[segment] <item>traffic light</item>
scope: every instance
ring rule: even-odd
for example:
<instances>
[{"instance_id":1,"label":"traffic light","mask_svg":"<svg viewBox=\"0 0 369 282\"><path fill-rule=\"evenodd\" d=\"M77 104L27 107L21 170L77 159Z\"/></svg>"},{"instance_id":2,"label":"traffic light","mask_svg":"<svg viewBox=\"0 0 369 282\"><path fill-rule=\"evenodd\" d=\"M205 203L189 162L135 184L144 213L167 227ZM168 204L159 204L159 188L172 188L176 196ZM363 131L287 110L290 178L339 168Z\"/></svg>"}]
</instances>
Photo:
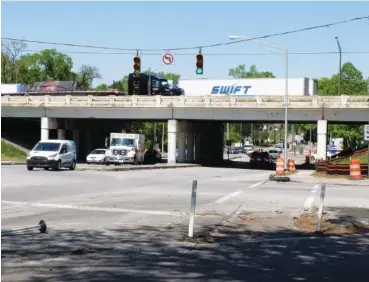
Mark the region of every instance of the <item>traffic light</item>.
<instances>
[{"instance_id":1,"label":"traffic light","mask_svg":"<svg viewBox=\"0 0 369 282\"><path fill-rule=\"evenodd\" d=\"M141 60L139 56L135 56L134 59L134 74L136 74L136 75L140 73L141 69Z\"/></svg>"},{"instance_id":2,"label":"traffic light","mask_svg":"<svg viewBox=\"0 0 369 282\"><path fill-rule=\"evenodd\" d=\"M134 58L134 62L133 83L133 95L139 95L140 93L140 78L141 64L141 60L139 56L135 56Z\"/></svg>"},{"instance_id":3,"label":"traffic light","mask_svg":"<svg viewBox=\"0 0 369 282\"><path fill-rule=\"evenodd\" d=\"M203 54L199 53L196 56L196 74L198 75L202 75L203 73Z\"/></svg>"}]
</instances>

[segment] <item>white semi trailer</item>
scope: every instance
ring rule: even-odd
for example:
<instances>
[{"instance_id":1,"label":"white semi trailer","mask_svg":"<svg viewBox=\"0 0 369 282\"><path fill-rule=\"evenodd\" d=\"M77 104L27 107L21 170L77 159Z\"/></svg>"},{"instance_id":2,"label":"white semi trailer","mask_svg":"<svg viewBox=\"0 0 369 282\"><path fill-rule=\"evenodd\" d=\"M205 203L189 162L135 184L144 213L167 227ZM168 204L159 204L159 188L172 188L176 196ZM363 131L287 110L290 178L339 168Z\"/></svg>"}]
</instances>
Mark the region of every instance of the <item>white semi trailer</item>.
<instances>
[{"instance_id":1,"label":"white semi trailer","mask_svg":"<svg viewBox=\"0 0 369 282\"><path fill-rule=\"evenodd\" d=\"M232 79L216 80L206 79L184 80L178 80L178 87L183 88L185 96L197 96L210 95L219 96L223 95L260 96L280 96L285 94L285 79L281 78L257 78L253 79ZM295 96L308 96L317 95L317 80L306 78L288 78L288 94Z\"/></svg>"}]
</instances>

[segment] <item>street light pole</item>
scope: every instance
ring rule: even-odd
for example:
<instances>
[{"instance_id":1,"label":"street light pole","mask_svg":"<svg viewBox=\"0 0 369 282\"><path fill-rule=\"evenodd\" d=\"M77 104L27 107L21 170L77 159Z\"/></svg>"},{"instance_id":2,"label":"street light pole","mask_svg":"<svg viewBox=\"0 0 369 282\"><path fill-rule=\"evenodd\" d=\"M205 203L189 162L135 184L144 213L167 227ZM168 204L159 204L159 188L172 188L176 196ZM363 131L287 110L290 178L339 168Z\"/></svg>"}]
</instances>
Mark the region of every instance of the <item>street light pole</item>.
<instances>
[{"instance_id":1,"label":"street light pole","mask_svg":"<svg viewBox=\"0 0 369 282\"><path fill-rule=\"evenodd\" d=\"M342 67L342 52L339 40L338 41L338 37L335 37L335 39L336 39L339 51L339 76L338 91L338 95L341 95L341 85L342 75L341 71Z\"/></svg>"},{"instance_id":2,"label":"street light pole","mask_svg":"<svg viewBox=\"0 0 369 282\"><path fill-rule=\"evenodd\" d=\"M243 36L238 36L232 35L228 38L232 40L243 39L249 40L260 44L263 45L284 51L285 59L285 95L284 99L285 109L284 132L284 169L286 172L287 168L287 162L288 152L287 148L288 128L288 50L287 48L283 48L258 40L249 37Z\"/></svg>"}]
</instances>

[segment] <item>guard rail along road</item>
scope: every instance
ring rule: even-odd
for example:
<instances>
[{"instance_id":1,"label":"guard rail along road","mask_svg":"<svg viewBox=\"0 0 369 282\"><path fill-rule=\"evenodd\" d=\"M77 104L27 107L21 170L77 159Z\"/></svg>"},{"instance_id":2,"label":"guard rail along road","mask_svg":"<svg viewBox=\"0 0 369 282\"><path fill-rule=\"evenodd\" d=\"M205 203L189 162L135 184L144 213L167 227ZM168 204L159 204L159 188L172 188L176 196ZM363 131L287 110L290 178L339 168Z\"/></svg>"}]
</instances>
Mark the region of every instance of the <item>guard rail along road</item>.
<instances>
[{"instance_id":1,"label":"guard rail along road","mask_svg":"<svg viewBox=\"0 0 369 282\"><path fill-rule=\"evenodd\" d=\"M49 108L53 107L88 108L133 108L137 107L144 108L169 108L167 107L179 108L183 107L194 108L280 108L284 106L284 96L264 96L252 97L230 96L220 96L216 97L208 95L204 96L122 96L112 95L106 96L82 95L78 96L74 95L62 95L56 96L50 95L38 96L26 95L22 96L2 95L2 107L42 107ZM345 108L358 109L369 109L369 96L289 96L288 101L288 107L294 109L328 108L337 109Z\"/></svg>"}]
</instances>

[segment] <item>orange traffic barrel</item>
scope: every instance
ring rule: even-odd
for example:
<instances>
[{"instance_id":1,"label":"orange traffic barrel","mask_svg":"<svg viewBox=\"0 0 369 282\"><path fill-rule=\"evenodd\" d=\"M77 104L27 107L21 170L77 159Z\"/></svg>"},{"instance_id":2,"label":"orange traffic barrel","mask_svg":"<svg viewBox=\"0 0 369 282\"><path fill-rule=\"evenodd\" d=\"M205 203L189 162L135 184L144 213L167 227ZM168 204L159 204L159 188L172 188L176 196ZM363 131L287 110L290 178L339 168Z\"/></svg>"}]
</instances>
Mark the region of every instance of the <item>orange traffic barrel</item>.
<instances>
[{"instance_id":1,"label":"orange traffic barrel","mask_svg":"<svg viewBox=\"0 0 369 282\"><path fill-rule=\"evenodd\" d=\"M288 159L288 171L290 172L294 172L296 171L294 161L294 159Z\"/></svg>"},{"instance_id":2,"label":"orange traffic barrel","mask_svg":"<svg viewBox=\"0 0 369 282\"><path fill-rule=\"evenodd\" d=\"M276 174L279 175L284 175L284 162L283 158L279 157L276 162Z\"/></svg>"},{"instance_id":3,"label":"orange traffic barrel","mask_svg":"<svg viewBox=\"0 0 369 282\"><path fill-rule=\"evenodd\" d=\"M360 164L360 160L358 159L351 159L350 162L350 179L357 180L358 180L362 179L361 174Z\"/></svg>"}]
</instances>

